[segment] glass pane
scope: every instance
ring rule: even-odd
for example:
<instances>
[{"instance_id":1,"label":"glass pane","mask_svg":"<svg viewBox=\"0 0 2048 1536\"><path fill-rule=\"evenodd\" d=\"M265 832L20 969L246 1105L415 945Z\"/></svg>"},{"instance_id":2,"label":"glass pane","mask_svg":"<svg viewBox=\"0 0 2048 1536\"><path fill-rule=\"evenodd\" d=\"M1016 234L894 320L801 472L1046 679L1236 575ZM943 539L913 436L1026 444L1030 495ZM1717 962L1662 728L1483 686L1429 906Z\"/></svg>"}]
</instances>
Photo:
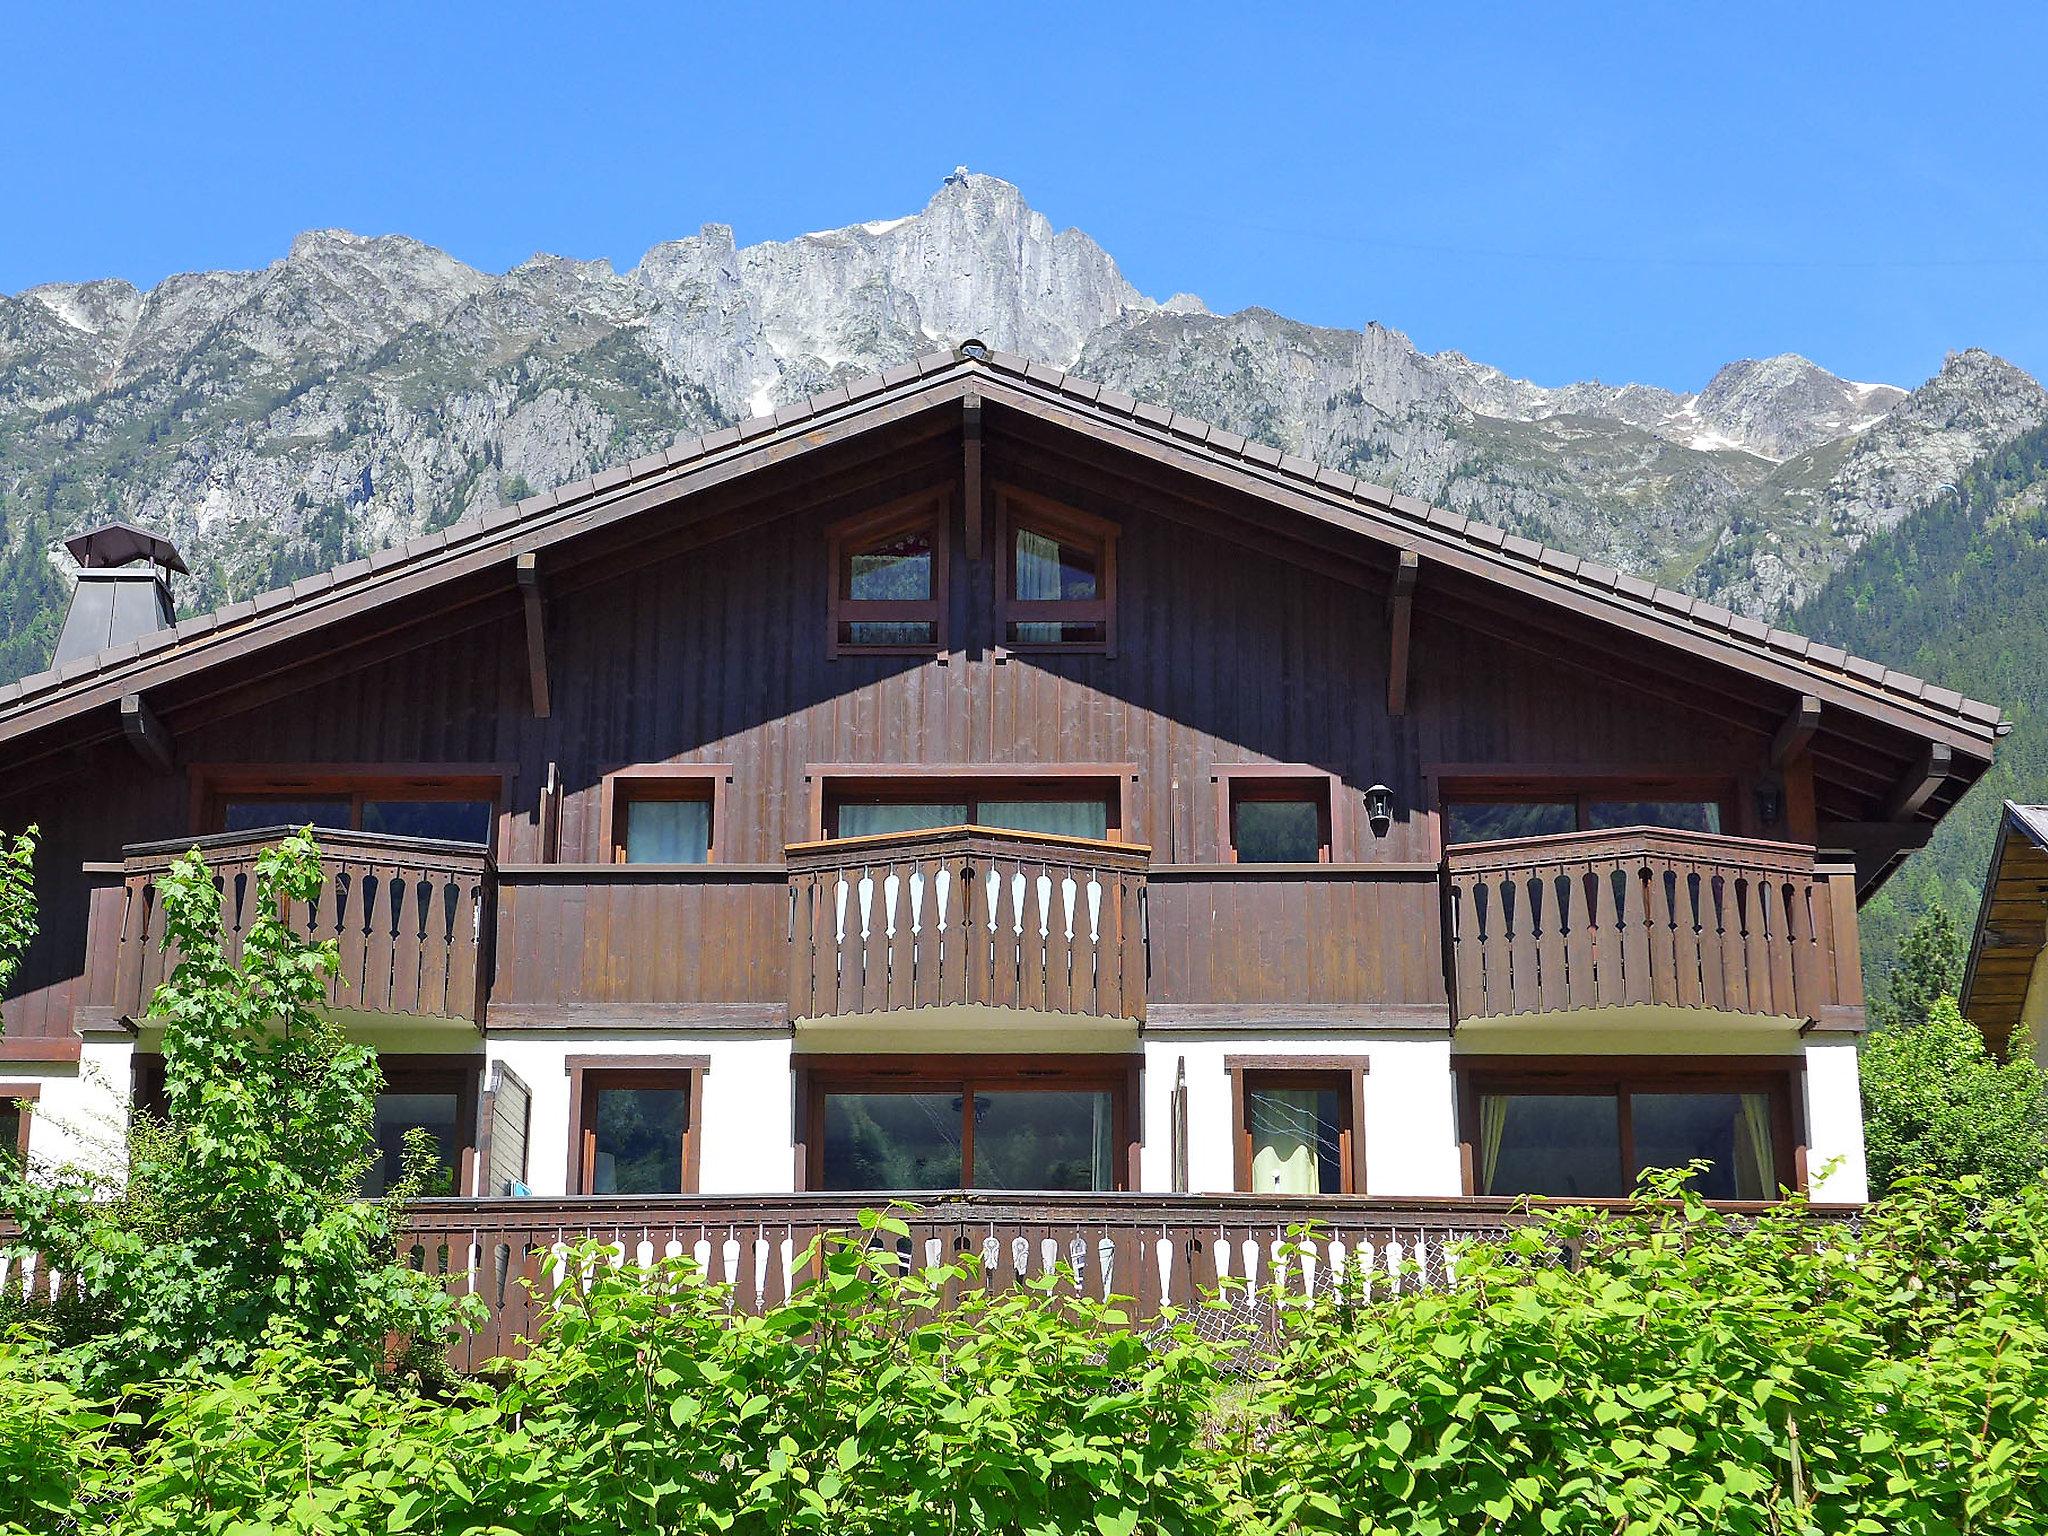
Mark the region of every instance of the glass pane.
<instances>
[{"instance_id":1,"label":"glass pane","mask_svg":"<svg viewBox=\"0 0 2048 1536\"><path fill-rule=\"evenodd\" d=\"M376 800L363 803L362 829L367 832L487 845L491 837L492 807L488 801L418 800Z\"/></svg>"},{"instance_id":2,"label":"glass pane","mask_svg":"<svg viewBox=\"0 0 2048 1536\"><path fill-rule=\"evenodd\" d=\"M860 601L928 601L934 596L933 579L932 540L928 532L912 532L858 551L850 557L848 597Z\"/></svg>"},{"instance_id":3,"label":"glass pane","mask_svg":"<svg viewBox=\"0 0 2048 1536\"><path fill-rule=\"evenodd\" d=\"M924 1191L959 1188L962 1184L962 1134L964 1122L961 1094L955 1092L855 1092L824 1095L823 1188L830 1190Z\"/></svg>"},{"instance_id":4,"label":"glass pane","mask_svg":"<svg viewBox=\"0 0 2048 1536\"><path fill-rule=\"evenodd\" d=\"M312 799L250 798L226 801L223 807L223 830L233 832L285 827L300 828L310 824L317 828L346 830L352 827L353 804L347 799Z\"/></svg>"},{"instance_id":5,"label":"glass pane","mask_svg":"<svg viewBox=\"0 0 2048 1536\"><path fill-rule=\"evenodd\" d=\"M902 802L841 803L837 813L838 836L845 837L879 835L966 824L969 820L969 806L964 802Z\"/></svg>"},{"instance_id":6,"label":"glass pane","mask_svg":"<svg viewBox=\"0 0 2048 1536\"><path fill-rule=\"evenodd\" d=\"M1477 1142L1477 1183L1480 1194L1510 1195L1531 1194L1590 1198L1623 1196L1630 1192L1621 1168L1618 1099L1612 1094L1556 1095L1482 1095Z\"/></svg>"},{"instance_id":7,"label":"glass pane","mask_svg":"<svg viewBox=\"0 0 2048 1536\"><path fill-rule=\"evenodd\" d=\"M21 1119L21 1114L17 1100L0 1101L0 1161L12 1164L18 1161Z\"/></svg>"},{"instance_id":8,"label":"glass pane","mask_svg":"<svg viewBox=\"0 0 2048 1536\"><path fill-rule=\"evenodd\" d=\"M1521 837L1555 835L1577 831L1575 804L1569 801L1477 802L1450 802L1445 808L1447 842L1456 843L1481 842Z\"/></svg>"},{"instance_id":9,"label":"glass pane","mask_svg":"<svg viewBox=\"0 0 2048 1536\"><path fill-rule=\"evenodd\" d=\"M1647 826L1718 834L1722 829L1721 806L1715 801L1593 801L1588 808L1589 828L1598 830L1639 826Z\"/></svg>"},{"instance_id":10,"label":"glass pane","mask_svg":"<svg viewBox=\"0 0 2048 1536\"><path fill-rule=\"evenodd\" d=\"M1341 1098L1335 1089L1261 1087L1249 1076L1246 1082L1246 1112L1251 1145L1251 1188L1254 1193L1298 1194L1341 1193L1343 1189Z\"/></svg>"},{"instance_id":11,"label":"glass pane","mask_svg":"<svg viewBox=\"0 0 2048 1536\"><path fill-rule=\"evenodd\" d=\"M458 1123L458 1096L453 1092L386 1092L376 1095L373 1117L373 1143L377 1155L362 1181L365 1195L381 1195L403 1172L406 1133L417 1127L426 1130L433 1139L436 1153L435 1167L423 1192L428 1195L453 1195L459 1166Z\"/></svg>"},{"instance_id":12,"label":"glass pane","mask_svg":"<svg viewBox=\"0 0 2048 1536\"><path fill-rule=\"evenodd\" d=\"M1774 1198L1776 1190L1770 1098L1767 1094L1709 1093L1635 1093L1630 1096L1637 1169L1678 1167L1704 1157L1714 1164L1693 1186L1704 1198L1754 1200Z\"/></svg>"},{"instance_id":13,"label":"glass pane","mask_svg":"<svg viewBox=\"0 0 2048 1536\"><path fill-rule=\"evenodd\" d=\"M975 1126L972 1183L976 1189L1102 1191L1114 1188L1114 1135L1112 1094L1104 1091L1021 1090L977 1092L974 1101Z\"/></svg>"},{"instance_id":14,"label":"glass pane","mask_svg":"<svg viewBox=\"0 0 2048 1536\"><path fill-rule=\"evenodd\" d=\"M707 800L647 800L629 802L626 807L625 861L629 863L704 863L708 859L711 807Z\"/></svg>"},{"instance_id":15,"label":"glass pane","mask_svg":"<svg viewBox=\"0 0 2048 1536\"><path fill-rule=\"evenodd\" d=\"M1320 858L1322 840L1320 807L1315 800L1240 800L1235 809L1234 844L1239 863L1286 862L1315 862Z\"/></svg>"},{"instance_id":16,"label":"glass pane","mask_svg":"<svg viewBox=\"0 0 2048 1536\"><path fill-rule=\"evenodd\" d=\"M841 625L841 643L854 646L936 645L936 625L928 621L894 621L890 622L850 622Z\"/></svg>"},{"instance_id":17,"label":"glass pane","mask_svg":"<svg viewBox=\"0 0 2048 1536\"><path fill-rule=\"evenodd\" d=\"M592 1189L597 1194L666 1194L682 1192L682 1151L688 1113L688 1092L682 1088L620 1087L598 1089L595 1094L595 1145Z\"/></svg>"},{"instance_id":18,"label":"glass pane","mask_svg":"<svg viewBox=\"0 0 2048 1536\"><path fill-rule=\"evenodd\" d=\"M1008 637L1013 643L1025 645L1052 644L1102 644L1106 638L1106 626L1099 622L1075 623L1037 621L1024 622L1012 621L1007 625Z\"/></svg>"},{"instance_id":19,"label":"glass pane","mask_svg":"<svg viewBox=\"0 0 2048 1536\"><path fill-rule=\"evenodd\" d=\"M1107 835L1108 814L1106 802L1100 799L1085 800L982 800L975 808L975 819L979 824L1009 830L1103 840Z\"/></svg>"},{"instance_id":20,"label":"glass pane","mask_svg":"<svg viewBox=\"0 0 2048 1536\"><path fill-rule=\"evenodd\" d=\"M1020 527L1015 538L1015 597L1021 601L1093 601L1098 595L1097 582L1099 559L1096 549Z\"/></svg>"}]
</instances>

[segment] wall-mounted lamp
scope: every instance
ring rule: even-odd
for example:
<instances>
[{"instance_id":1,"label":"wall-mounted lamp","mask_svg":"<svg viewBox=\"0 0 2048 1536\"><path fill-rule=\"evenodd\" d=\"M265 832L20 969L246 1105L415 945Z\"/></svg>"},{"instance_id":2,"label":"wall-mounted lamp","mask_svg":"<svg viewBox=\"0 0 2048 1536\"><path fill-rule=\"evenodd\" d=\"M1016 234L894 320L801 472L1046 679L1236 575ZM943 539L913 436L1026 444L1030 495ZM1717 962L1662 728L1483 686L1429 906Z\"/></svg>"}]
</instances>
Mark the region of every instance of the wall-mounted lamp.
<instances>
[{"instance_id":1,"label":"wall-mounted lamp","mask_svg":"<svg viewBox=\"0 0 2048 1536\"><path fill-rule=\"evenodd\" d=\"M1375 837L1385 837L1391 828L1393 816L1393 794L1390 788L1383 784L1375 784L1366 791L1365 800L1369 825Z\"/></svg>"},{"instance_id":2,"label":"wall-mounted lamp","mask_svg":"<svg viewBox=\"0 0 2048 1536\"><path fill-rule=\"evenodd\" d=\"M1763 828L1775 827L1781 823L1784 813L1784 791L1782 781L1773 775L1759 781L1755 787L1755 807L1759 826Z\"/></svg>"}]
</instances>

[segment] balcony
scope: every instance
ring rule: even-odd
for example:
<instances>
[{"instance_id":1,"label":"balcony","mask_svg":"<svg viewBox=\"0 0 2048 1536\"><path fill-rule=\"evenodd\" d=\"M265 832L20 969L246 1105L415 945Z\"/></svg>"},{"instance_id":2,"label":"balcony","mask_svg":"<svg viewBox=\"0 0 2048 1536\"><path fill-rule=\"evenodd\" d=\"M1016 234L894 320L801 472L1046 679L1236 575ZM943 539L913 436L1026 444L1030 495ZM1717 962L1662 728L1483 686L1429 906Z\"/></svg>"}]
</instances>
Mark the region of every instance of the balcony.
<instances>
[{"instance_id":1,"label":"balcony","mask_svg":"<svg viewBox=\"0 0 2048 1536\"><path fill-rule=\"evenodd\" d=\"M476 845L322 829L318 834L327 883L317 903L294 913L294 926L316 941L336 941L340 971L327 990L330 1006L366 1014L480 1020L484 994L484 952L493 869L489 852ZM291 829L275 828L128 847L121 865L95 867L103 882L92 893L88 930L87 1007L94 1014L140 1019L179 958L164 948L164 913L157 885L175 859L196 846L211 867L221 892L225 952L235 958L255 915L257 858Z\"/></svg>"},{"instance_id":2,"label":"balcony","mask_svg":"<svg viewBox=\"0 0 2048 1536\"><path fill-rule=\"evenodd\" d=\"M1146 994L1145 895L1149 850L1141 846L976 827L950 828L791 845L787 851L790 912L789 1017L799 1019L950 1006L999 1007L1066 1015L1143 1020Z\"/></svg>"},{"instance_id":3,"label":"balcony","mask_svg":"<svg viewBox=\"0 0 2048 1536\"><path fill-rule=\"evenodd\" d=\"M1852 871L1819 865L1812 848L1700 833L1635 828L1453 846L1446 851L1444 877L1447 958L1454 1020L1630 1006L1663 1006L1818 1021L1838 1006L1861 1004Z\"/></svg>"}]
</instances>

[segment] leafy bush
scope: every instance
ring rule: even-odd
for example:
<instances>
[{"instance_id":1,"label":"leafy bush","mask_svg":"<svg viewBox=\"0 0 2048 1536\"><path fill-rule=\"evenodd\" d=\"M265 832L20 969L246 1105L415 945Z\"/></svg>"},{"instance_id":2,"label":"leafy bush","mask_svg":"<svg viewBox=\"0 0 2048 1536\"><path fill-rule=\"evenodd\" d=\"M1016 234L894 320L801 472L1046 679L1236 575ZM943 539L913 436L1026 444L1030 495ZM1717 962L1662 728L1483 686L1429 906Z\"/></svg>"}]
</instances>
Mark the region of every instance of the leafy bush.
<instances>
[{"instance_id":1,"label":"leafy bush","mask_svg":"<svg viewBox=\"0 0 2048 1536\"><path fill-rule=\"evenodd\" d=\"M33 861L38 829L33 826L10 839L0 838L0 995L4 995L18 969L21 956L37 931L37 915L33 882Z\"/></svg>"},{"instance_id":2,"label":"leafy bush","mask_svg":"<svg viewBox=\"0 0 2048 1536\"><path fill-rule=\"evenodd\" d=\"M1866 1152L1873 1191L1884 1191L1914 1173L1952 1179L1976 1174L1992 1195L2009 1194L2048 1166L2048 1083L2023 1037L2003 1063L1992 1056L1975 1026L1961 1016L1953 996L1936 997L1924 1018L1872 1031L1866 1039L1860 1062L1865 1121Z\"/></svg>"}]
</instances>

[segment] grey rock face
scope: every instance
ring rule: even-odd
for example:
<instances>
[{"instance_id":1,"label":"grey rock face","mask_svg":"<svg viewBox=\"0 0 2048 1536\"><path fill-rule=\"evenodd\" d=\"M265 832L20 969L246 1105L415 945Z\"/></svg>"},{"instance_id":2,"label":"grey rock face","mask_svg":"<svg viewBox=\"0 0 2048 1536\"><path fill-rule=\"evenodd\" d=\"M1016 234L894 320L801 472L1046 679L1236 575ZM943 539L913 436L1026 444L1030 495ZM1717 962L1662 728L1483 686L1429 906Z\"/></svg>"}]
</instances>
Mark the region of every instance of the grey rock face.
<instances>
[{"instance_id":1,"label":"grey rock face","mask_svg":"<svg viewBox=\"0 0 2048 1536\"><path fill-rule=\"evenodd\" d=\"M1050 362L1438 502L1767 614L1800 597L1848 549L2042 412L2040 387L1985 353L1962 353L1919 392L1848 382L1794 356L1729 364L1696 394L1594 381L1546 388L1450 352L1425 355L1396 330L1312 328L1260 309L1219 317L1186 293L1160 303L1138 292L1084 232L1056 229L1007 183L958 170L916 215L742 247L722 225L650 249L630 271L542 254L495 276L405 237L310 231L264 271L181 274L142 294L122 282L46 285L0 300L0 599L11 605L0 673L42 666L65 595L61 538L111 514L164 528L181 543L198 577L180 594L188 607L207 606L532 492L968 336Z\"/></svg>"}]
</instances>

